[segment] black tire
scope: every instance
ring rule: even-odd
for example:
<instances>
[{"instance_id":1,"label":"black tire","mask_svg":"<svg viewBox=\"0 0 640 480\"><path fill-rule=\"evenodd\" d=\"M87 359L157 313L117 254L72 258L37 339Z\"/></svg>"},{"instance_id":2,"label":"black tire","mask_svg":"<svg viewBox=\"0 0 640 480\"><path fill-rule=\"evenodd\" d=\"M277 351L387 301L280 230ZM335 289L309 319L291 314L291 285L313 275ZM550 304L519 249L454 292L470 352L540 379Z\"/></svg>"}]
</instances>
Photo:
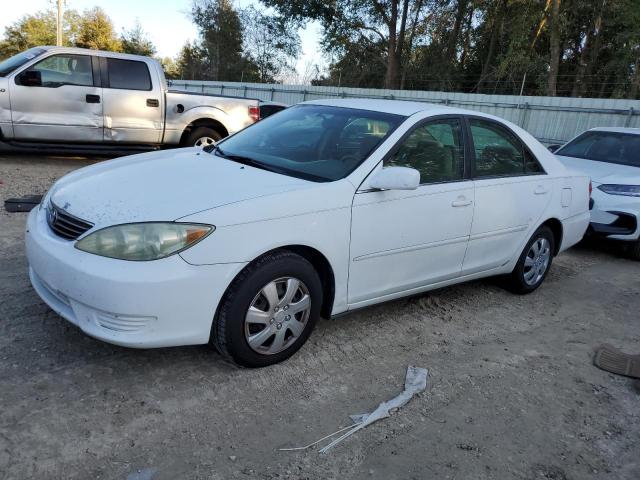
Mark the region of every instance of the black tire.
<instances>
[{"instance_id":1,"label":"black tire","mask_svg":"<svg viewBox=\"0 0 640 480\"><path fill-rule=\"evenodd\" d=\"M206 144L198 145L196 144L200 139L205 138L210 138L214 141L217 142L224 137L217 131L212 128L208 127L196 127L189 133L184 142L184 146L189 147L199 146L203 147L207 146Z\"/></svg>"},{"instance_id":2,"label":"black tire","mask_svg":"<svg viewBox=\"0 0 640 480\"><path fill-rule=\"evenodd\" d=\"M637 241L631 242L626 246L626 253L630 259L637 260L635 261L640 261L640 240L635 240Z\"/></svg>"},{"instance_id":3,"label":"black tire","mask_svg":"<svg viewBox=\"0 0 640 480\"><path fill-rule=\"evenodd\" d=\"M507 279L507 288L514 293L521 294L527 294L532 292L538 288L543 282L547 275L551 267L555 250L555 239L553 233L549 227L545 226L541 226L532 236L523 250L515 267ZM548 262L546 268L541 276L535 274L531 282L527 281L525 274L529 273L532 267L525 265L533 245L541 239L548 241L549 255Z\"/></svg>"},{"instance_id":4,"label":"black tire","mask_svg":"<svg viewBox=\"0 0 640 480\"><path fill-rule=\"evenodd\" d=\"M301 256L281 249L265 255L250 264L233 280L222 299L212 325L211 342L224 358L240 366L253 368L271 365L282 361L293 355L306 341L320 316L322 297L322 284L318 274L311 263ZM301 334L284 350L278 353L266 354L257 352L250 346L245 334L245 316L256 297L267 284L283 277L292 277L300 280L307 289L311 302L309 314Z\"/></svg>"}]
</instances>

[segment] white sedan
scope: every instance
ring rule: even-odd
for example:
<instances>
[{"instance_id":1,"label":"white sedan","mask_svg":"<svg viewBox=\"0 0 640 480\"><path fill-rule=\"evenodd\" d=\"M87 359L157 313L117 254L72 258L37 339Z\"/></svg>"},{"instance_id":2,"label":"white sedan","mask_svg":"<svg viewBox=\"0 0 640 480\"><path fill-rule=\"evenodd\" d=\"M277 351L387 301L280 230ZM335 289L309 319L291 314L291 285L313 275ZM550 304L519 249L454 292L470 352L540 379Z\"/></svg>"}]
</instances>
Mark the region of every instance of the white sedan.
<instances>
[{"instance_id":1,"label":"white sedan","mask_svg":"<svg viewBox=\"0 0 640 480\"><path fill-rule=\"evenodd\" d=\"M519 127L489 115L421 103L362 99L313 101L291 107L203 150L194 148L142 154L97 164L74 172L57 181L28 219L26 242L32 285L44 301L62 316L95 338L128 347L161 347L212 342L226 359L254 368L282 361L303 346L320 315L327 317L366 306L481 277L506 275L514 292L530 293L542 283L556 254L580 241L589 223L589 178L566 169L546 148Z\"/></svg>"},{"instance_id":2,"label":"white sedan","mask_svg":"<svg viewBox=\"0 0 640 480\"><path fill-rule=\"evenodd\" d=\"M562 163L566 166L589 175L593 182L594 190L592 196L591 226L588 232L592 235L624 242L633 259L640 260L640 129L612 127L592 129L583 133L555 152Z\"/></svg>"}]
</instances>

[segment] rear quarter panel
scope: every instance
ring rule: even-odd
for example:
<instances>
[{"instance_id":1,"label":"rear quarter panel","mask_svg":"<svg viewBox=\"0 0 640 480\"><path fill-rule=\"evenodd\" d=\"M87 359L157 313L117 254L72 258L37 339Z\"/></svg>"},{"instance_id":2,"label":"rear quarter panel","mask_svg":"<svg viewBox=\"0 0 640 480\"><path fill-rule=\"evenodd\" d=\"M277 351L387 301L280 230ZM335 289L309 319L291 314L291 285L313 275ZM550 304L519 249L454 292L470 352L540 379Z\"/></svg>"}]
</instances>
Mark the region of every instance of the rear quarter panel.
<instances>
[{"instance_id":1,"label":"rear quarter panel","mask_svg":"<svg viewBox=\"0 0 640 480\"><path fill-rule=\"evenodd\" d=\"M221 123L230 135L252 124L253 120L249 116L249 106L258 106L257 100L228 97L211 96L192 93L169 91L166 95L166 122L164 143L178 143L185 128L194 121L201 119L212 119ZM178 105L182 105L184 111L179 112Z\"/></svg>"}]
</instances>

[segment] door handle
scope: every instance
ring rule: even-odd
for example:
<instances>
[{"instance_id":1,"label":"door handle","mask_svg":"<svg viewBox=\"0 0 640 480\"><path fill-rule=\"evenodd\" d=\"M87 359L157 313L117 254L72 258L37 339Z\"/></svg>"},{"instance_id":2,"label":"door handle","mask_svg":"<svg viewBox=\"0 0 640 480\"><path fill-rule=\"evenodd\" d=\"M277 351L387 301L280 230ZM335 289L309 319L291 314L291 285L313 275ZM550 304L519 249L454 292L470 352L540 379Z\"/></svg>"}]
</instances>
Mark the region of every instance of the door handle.
<instances>
[{"instance_id":1,"label":"door handle","mask_svg":"<svg viewBox=\"0 0 640 480\"><path fill-rule=\"evenodd\" d=\"M463 207L468 206L472 204L472 200L465 199L467 198L463 196L461 196L451 203L452 207Z\"/></svg>"},{"instance_id":2,"label":"door handle","mask_svg":"<svg viewBox=\"0 0 640 480\"><path fill-rule=\"evenodd\" d=\"M100 95L88 94L86 96L86 103L100 103Z\"/></svg>"},{"instance_id":3,"label":"door handle","mask_svg":"<svg viewBox=\"0 0 640 480\"><path fill-rule=\"evenodd\" d=\"M146 105L149 107L159 107L159 100L157 99L147 99L146 101Z\"/></svg>"},{"instance_id":4,"label":"door handle","mask_svg":"<svg viewBox=\"0 0 640 480\"><path fill-rule=\"evenodd\" d=\"M541 185L538 185L534 191L535 196L536 195L543 195L549 192L548 191L548 190Z\"/></svg>"}]
</instances>

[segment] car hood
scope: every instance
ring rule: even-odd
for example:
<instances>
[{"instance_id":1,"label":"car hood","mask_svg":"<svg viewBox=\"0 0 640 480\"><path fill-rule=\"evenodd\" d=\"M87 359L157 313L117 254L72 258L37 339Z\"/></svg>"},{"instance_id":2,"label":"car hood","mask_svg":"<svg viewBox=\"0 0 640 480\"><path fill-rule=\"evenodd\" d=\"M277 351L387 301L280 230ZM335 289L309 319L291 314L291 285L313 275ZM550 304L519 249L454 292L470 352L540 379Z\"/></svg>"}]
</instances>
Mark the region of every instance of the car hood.
<instances>
[{"instance_id":1,"label":"car hood","mask_svg":"<svg viewBox=\"0 0 640 480\"><path fill-rule=\"evenodd\" d=\"M315 183L266 171L221 158L195 148L141 154L104 162L75 171L58 181L48 196L55 204L73 215L91 222L100 227L131 222L170 221L198 212L255 198L291 190L311 187Z\"/></svg>"},{"instance_id":2,"label":"car hood","mask_svg":"<svg viewBox=\"0 0 640 480\"><path fill-rule=\"evenodd\" d=\"M566 167L586 174L590 176L593 183L598 184L615 184L640 185L640 168L626 165L596 161L573 157L569 157L557 155L557 157Z\"/></svg>"}]
</instances>

